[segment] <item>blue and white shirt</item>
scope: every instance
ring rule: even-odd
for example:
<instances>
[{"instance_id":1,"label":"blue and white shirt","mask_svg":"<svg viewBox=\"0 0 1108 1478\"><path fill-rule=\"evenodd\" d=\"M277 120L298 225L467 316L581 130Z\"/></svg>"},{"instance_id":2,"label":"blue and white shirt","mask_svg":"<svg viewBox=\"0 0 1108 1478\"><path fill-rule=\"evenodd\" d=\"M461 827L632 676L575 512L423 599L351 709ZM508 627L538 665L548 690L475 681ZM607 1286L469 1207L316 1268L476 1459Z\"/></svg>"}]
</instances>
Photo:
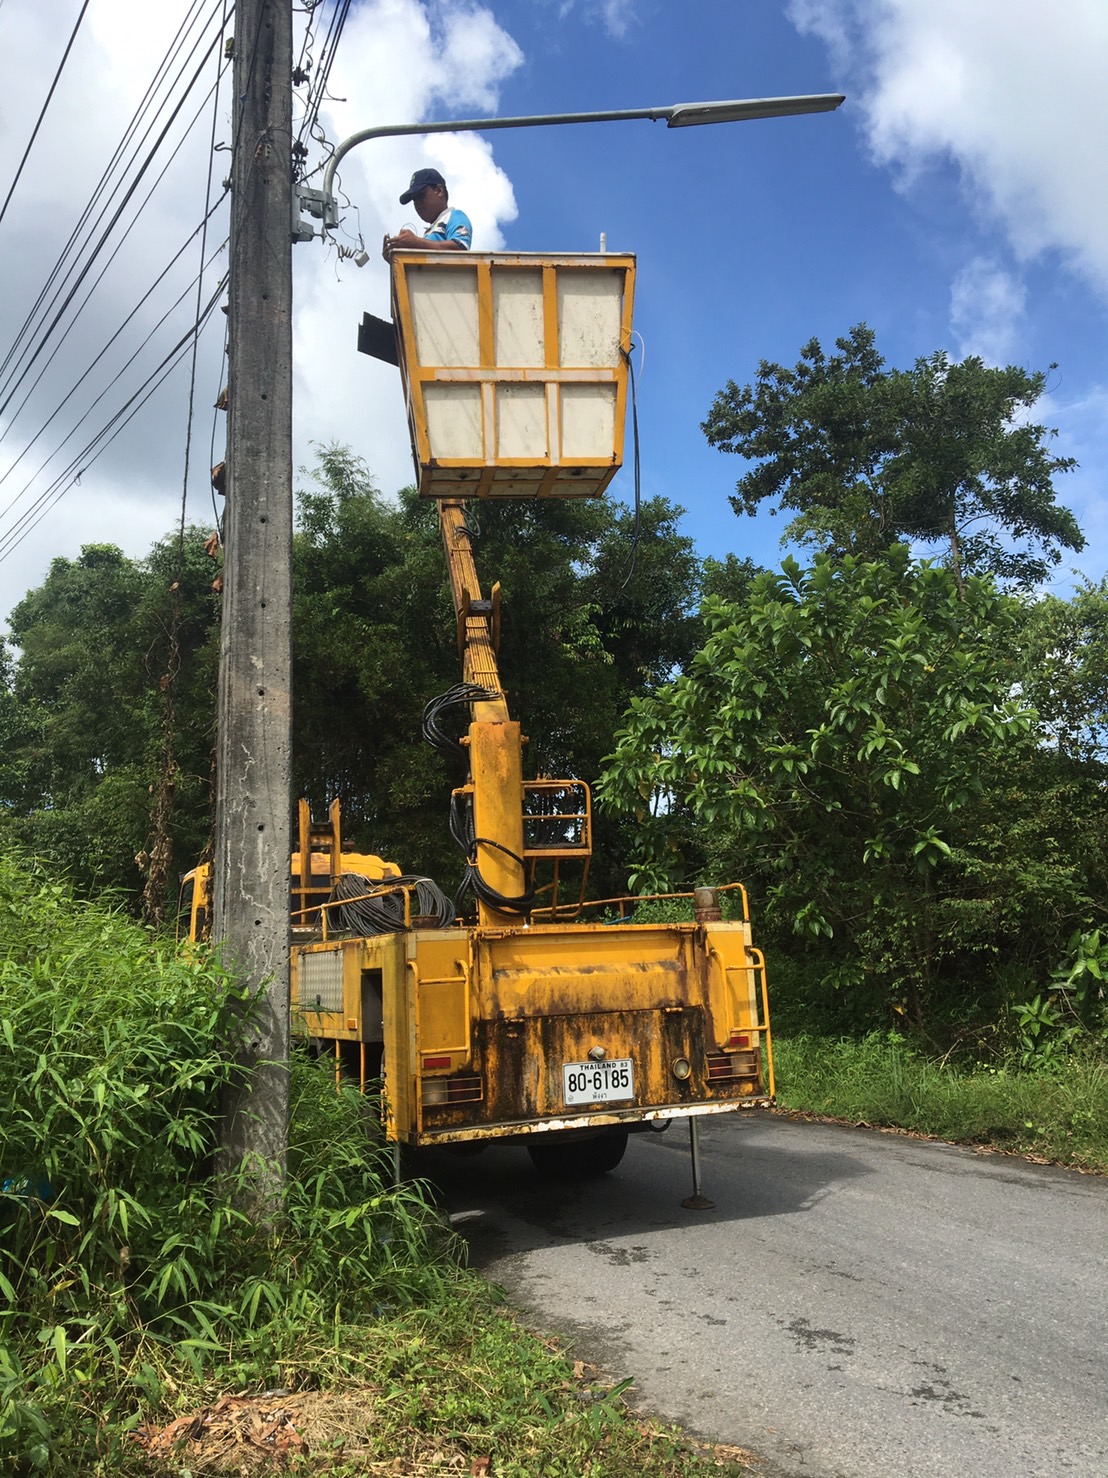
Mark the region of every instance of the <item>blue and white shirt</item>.
<instances>
[{"instance_id":1,"label":"blue and white shirt","mask_svg":"<svg viewBox=\"0 0 1108 1478\"><path fill-rule=\"evenodd\" d=\"M461 211L448 206L440 214L424 231L424 238L454 242L466 250L470 249L472 237L472 228L469 218Z\"/></svg>"}]
</instances>

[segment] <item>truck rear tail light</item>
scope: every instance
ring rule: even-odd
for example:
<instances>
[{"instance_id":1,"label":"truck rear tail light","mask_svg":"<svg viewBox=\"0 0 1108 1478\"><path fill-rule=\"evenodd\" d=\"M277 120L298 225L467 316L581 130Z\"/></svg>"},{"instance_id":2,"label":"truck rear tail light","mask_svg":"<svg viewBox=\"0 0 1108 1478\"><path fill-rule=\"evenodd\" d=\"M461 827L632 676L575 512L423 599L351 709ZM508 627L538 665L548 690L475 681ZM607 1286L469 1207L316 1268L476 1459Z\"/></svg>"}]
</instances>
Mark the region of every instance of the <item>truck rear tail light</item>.
<instances>
[{"instance_id":1,"label":"truck rear tail light","mask_svg":"<svg viewBox=\"0 0 1108 1478\"><path fill-rule=\"evenodd\" d=\"M750 1039L749 1034L745 1033L732 1032L728 1040L728 1047L734 1049L749 1049L750 1045Z\"/></svg>"},{"instance_id":2,"label":"truck rear tail light","mask_svg":"<svg viewBox=\"0 0 1108 1478\"><path fill-rule=\"evenodd\" d=\"M708 1075L709 1081L744 1079L755 1079L758 1075L758 1054L756 1049L744 1051L711 1054L707 1056Z\"/></svg>"},{"instance_id":3,"label":"truck rear tail light","mask_svg":"<svg viewBox=\"0 0 1108 1478\"><path fill-rule=\"evenodd\" d=\"M421 1099L424 1108L451 1104L480 1102L484 1097L482 1076L470 1073L445 1077L440 1076L425 1078L422 1083Z\"/></svg>"},{"instance_id":4,"label":"truck rear tail light","mask_svg":"<svg viewBox=\"0 0 1108 1478\"><path fill-rule=\"evenodd\" d=\"M447 1098L449 1103L474 1102L480 1101L483 1097L483 1081L480 1075L457 1075L446 1080L447 1084Z\"/></svg>"}]
</instances>

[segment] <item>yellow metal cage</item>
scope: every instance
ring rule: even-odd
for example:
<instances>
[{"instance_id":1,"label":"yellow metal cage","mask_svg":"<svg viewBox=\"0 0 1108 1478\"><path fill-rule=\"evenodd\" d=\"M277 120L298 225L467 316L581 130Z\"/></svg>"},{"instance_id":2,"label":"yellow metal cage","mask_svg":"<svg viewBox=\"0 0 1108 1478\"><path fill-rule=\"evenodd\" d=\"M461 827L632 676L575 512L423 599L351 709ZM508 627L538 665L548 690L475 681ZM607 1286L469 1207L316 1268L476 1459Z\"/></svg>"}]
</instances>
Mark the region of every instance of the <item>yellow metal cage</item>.
<instances>
[{"instance_id":1,"label":"yellow metal cage","mask_svg":"<svg viewBox=\"0 0 1108 1478\"><path fill-rule=\"evenodd\" d=\"M635 256L610 254L542 255L412 251L394 253L392 260L393 310L420 494L430 499L600 496L622 463L635 269Z\"/></svg>"}]
</instances>

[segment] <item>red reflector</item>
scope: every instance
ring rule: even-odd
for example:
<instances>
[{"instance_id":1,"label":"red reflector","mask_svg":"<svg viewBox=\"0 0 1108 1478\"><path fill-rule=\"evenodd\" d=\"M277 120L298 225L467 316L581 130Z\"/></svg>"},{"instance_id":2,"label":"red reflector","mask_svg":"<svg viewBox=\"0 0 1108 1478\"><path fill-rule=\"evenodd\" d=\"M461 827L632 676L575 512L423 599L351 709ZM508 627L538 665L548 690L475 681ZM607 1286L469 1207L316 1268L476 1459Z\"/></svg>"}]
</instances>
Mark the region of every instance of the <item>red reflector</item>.
<instances>
[{"instance_id":1,"label":"red reflector","mask_svg":"<svg viewBox=\"0 0 1108 1478\"><path fill-rule=\"evenodd\" d=\"M430 1057L423 1058L423 1067L424 1071L442 1070L449 1070L452 1064L452 1060L450 1056L440 1056Z\"/></svg>"},{"instance_id":2,"label":"red reflector","mask_svg":"<svg viewBox=\"0 0 1108 1478\"><path fill-rule=\"evenodd\" d=\"M742 1048L749 1048L750 1042L749 1036L745 1034L732 1033L727 1044L731 1047Z\"/></svg>"},{"instance_id":3,"label":"red reflector","mask_svg":"<svg viewBox=\"0 0 1108 1478\"><path fill-rule=\"evenodd\" d=\"M708 1074L709 1079L731 1077L732 1070L730 1058L726 1056L711 1055L707 1058Z\"/></svg>"}]
</instances>

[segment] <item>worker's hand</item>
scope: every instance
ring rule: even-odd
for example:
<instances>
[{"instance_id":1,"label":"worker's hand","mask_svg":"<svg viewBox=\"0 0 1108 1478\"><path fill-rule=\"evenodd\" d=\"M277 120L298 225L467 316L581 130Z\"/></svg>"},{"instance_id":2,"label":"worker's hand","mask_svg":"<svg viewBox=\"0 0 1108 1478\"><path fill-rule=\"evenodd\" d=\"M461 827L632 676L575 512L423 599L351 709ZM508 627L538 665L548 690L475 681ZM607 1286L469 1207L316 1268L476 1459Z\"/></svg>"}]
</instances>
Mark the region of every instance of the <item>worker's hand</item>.
<instances>
[{"instance_id":1,"label":"worker's hand","mask_svg":"<svg viewBox=\"0 0 1108 1478\"><path fill-rule=\"evenodd\" d=\"M391 244L391 237L386 233L383 239L382 252L383 257L387 262L390 258Z\"/></svg>"},{"instance_id":2,"label":"worker's hand","mask_svg":"<svg viewBox=\"0 0 1108 1478\"><path fill-rule=\"evenodd\" d=\"M389 238L390 248L421 248L427 245L426 238L405 227L397 234Z\"/></svg>"}]
</instances>

